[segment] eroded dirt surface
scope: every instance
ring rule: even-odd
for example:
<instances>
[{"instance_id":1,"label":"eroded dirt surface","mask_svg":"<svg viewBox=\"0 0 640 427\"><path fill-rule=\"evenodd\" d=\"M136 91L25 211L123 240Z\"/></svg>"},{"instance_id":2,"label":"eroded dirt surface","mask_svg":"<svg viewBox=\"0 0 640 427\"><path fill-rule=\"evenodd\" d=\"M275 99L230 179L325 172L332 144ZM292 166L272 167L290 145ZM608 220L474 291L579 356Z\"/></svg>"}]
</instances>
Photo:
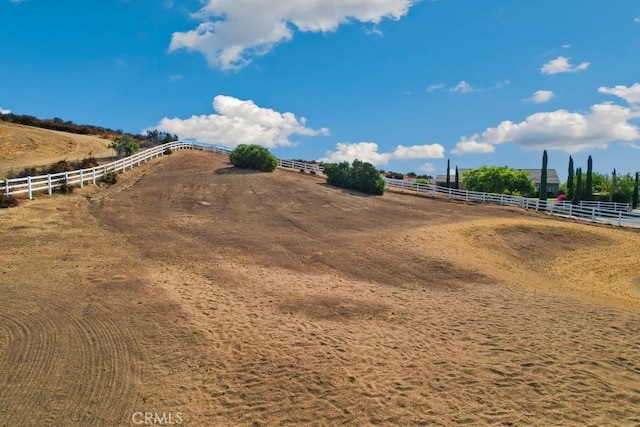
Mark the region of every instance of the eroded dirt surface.
<instances>
[{"instance_id":1,"label":"eroded dirt surface","mask_svg":"<svg viewBox=\"0 0 640 427\"><path fill-rule=\"evenodd\" d=\"M284 171L268 174L234 171L221 156L185 150L126 173L117 185L107 188L87 187L70 196L41 196L14 209L0 211L3 250L0 267L0 370L6 379L0 385L0 425L132 425L136 411L180 415L184 425L618 425L640 424L640 293L636 290L640 233L574 223L496 206L470 205L393 193L374 198L326 186L321 178Z\"/></svg>"}]
</instances>

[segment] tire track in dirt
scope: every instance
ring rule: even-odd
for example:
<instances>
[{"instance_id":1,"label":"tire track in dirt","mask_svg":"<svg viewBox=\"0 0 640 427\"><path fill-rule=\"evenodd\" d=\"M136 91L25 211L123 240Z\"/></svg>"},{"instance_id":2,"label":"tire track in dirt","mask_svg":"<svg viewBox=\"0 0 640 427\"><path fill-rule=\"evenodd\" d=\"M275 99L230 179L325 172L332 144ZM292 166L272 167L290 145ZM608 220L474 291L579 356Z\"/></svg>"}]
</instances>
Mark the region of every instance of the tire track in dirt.
<instances>
[{"instance_id":1,"label":"tire track in dirt","mask_svg":"<svg viewBox=\"0 0 640 427\"><path fill-rule=\"evenodd\" d=\"M55 360L61 355L57 346L59 340L60 330L46 312L33 307L22 305L24 299L20 296L2 302L2 312L0 312L0 327L7 340L1 344L5 354L1 360L0 371L5 373L3 383L0 387L0 401L6 405L1 416L7 421L7 425L19 425L23 423L24 419L14 419L9 411L19 414L30 414L35 410L34 406L41 404L48 400L48 393L43 385L55 375ZM30 396L27 400L18 396ZM48 306L58 308L53 303Z\"/></svg>"},{"instance_id":2,"label":"tire track in dirt","mask_svg":"<svg viewBox=\"0 0 640 427\"><path fill-rule=\"evenodd\" d=\"M3 352L0 356L0 372L5 372L7 379L0 386L0 425L35 425L54 422L58 419L73 420L85 425L103 425L110 424L119 419L126 421L128 415L132 413L137 396L136 379L140 377L141 365L136 343L127 327L119 322L109 310L97 303L65 304L57 302L59 295L35 294L13 290L0 298L3 308L0 314L0 336Z\"/></svg>"}]
</instances>

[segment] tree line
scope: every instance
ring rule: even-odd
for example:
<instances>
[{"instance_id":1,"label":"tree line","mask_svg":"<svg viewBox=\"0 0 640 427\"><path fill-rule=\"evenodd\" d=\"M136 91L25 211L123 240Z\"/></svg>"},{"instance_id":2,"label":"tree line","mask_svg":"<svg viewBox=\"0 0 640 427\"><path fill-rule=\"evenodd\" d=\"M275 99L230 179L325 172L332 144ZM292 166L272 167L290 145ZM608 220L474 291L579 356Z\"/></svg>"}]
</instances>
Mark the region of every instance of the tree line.
<instances>
[{"instance_id":1,"label":"tree line","mask_svg":"<svg viewBox=\"0 0 640 427\"><path fill-rule=\"evenodd\" d=\"M120 129L115 130L113 129L99 126L82 124L77 124L72 121L66 121L58 117L51 119L43 119L30 115L24 115L9 113L7 114L0 114L0 121L51 130L66 132L75 134L88 135L110 138L127 137L138 143L141 147L158 145L178 140L179 139L177 135L155 130L147 131L146 135L140 134L125 133Z\"/></svg>"},{"instance_id":2,"label":"tree line","mask_svg":"<svg viewBox=\"0 0 640 427\"><path fill-rule=\"evenodd\" d=\"M559 185L559 190L565 194L567 200L577 205L580 201L590 201L594 200L611 201L622 203L630 203L634 209L638 207L639 199L639 173L621 175L614 169L610 175L593 172L593 156L588 157L586 172L580 167L575 167L573 158L569 155L568 174L567 181ZM528 172L508 167L486 166L465 171L461 178L457 165L455 169L454 181L452 182L451 166L449 159L447 163L446 186L458 189L461 183L470 191L515 195L527 197L538 197L542 200L547 200L548 194L543 190L548 188L548 155L545 149L543 153L539 188L535 187Z\"/></svg>"}]
</instances>

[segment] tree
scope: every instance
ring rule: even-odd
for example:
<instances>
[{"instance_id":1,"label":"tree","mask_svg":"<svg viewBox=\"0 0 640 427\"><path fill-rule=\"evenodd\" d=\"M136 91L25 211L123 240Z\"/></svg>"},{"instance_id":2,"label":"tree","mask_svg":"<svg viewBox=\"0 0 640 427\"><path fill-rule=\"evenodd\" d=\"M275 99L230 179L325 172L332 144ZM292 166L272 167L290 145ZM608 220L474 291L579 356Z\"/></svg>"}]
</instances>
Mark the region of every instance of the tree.
<instances>
[{"instance_id":1,"label":"tree","mask_svg":"<svg viewBox=\"0 0 640 427\"><path fill-rule=\"evenodd\" d=\"M593 191L593 166L592 157L589 155L588 160L586 178L585 186L583 194L582 199L587 201L592 199Z\"/></svg>"},{"instance_id":2,"label":"tree","mask_svg":"<svg viewBox=\"0 0 640 427\"><path fill-rule=\"evenodd\" d=\"M534 194L535 188L527 172L514 169L508 167L484 166L483 167L469 170L465 172L462 178L462 182L468 190L490 193L507 194L530 196Z\"/></svg>"},{"instance_id":3,"label":"tree","mask_svg":"<svg viewBox=\"0 0 640 427\"><path fill-rule=\"evenodd\" d=\"M229 158L230 163L236 167L242 169L253 169L265 172L271 172L275 170L277 166L277 158L268 151L267 149L256 144L240 144L230 153Z\"/></svg>"},{"instance_id":4,"label":"tree","mask_svg":"<svg viewBox=\"0 0 640 427\"><path fill-rule=\"evenodd\" d=\"M545 149L543 152L542 165L540 182L539 193L539 199L546 201L548 196L547 186L547 167L548 159L547 152Z\"/></svg>"},{"instance_id":5,"label":"tree","mask_svg":"<svg viewBox=\"0 0 640 427\"><path fill-rule=\"evenodd\" d=\"M614 197L617 195L618 191L618 183L616 170L614 167L611 177L610 187L609 196L609 201L613 201Z\"/></svg>"},{"instance_id":6,"label":"tree","mask_svg":"<svg viewBox=\"0 0 640 427\"><path fill-rule=\"evenodd\" d=\"M124 135L115 137L109 147L115 150L118 156L123 156L121 155L129 156L138 151L139 147L138 143L129 135Z\"/></svg>"},{"instance_id":7,"label":"tree","mask_svg":"<svg viewBox=\"0 0 640 427\"><path fill-rule=\"evenodd\" d=\"M583 188L582 179L582 170L581 168L577 168L576 173L576 184L574 194L572 201L573 204L576 205L578 204L582 197Z\"/></svg>"},{"instance_id":8,"label":"tree","mask_svg":"<svg viewBox=\"0 0 640 427\"><path fill-rule=\"evenodd\" d=\"M575 185L574 178L574 165L573 160L571 155L569 158L568 176L567 183L567 192L566 196L568 200L573 200Z\"/></svg>"},{"instance_id":9,"label":"tree","mask_svg":"<svg viewBox=\"0 0 640 427\"><path fill-rule=\"evenodd\" d=\"M347 188L370 194L383 195L385 187L385 182L381 175L371 163L363 162L356 159L352 165L345 161L340 163L328 164L324 164L324 173L327 177L327 184Z\"/></svg>"},{"instance_id":10,"label":"tree","mask_svg":"<svg viewBox=\"0 0 640 427\"><path fill-rule=\"evenodd\" d=\"M455 176L454 187L456 190L460 188L460 182L459 171L458 166L456 166L455 171Z\"/></svg>"},{"instance_id":11,"label":"tree","mask_svg":"<svg viewBox=\"0 0 640 427\"><path fill-rule=\"evenodd\" d=\"M448 158L447 162L446 179L446 187L449 188L450 188L451 181L450 166L450 161Z\"/></svg>"},{"instance_id":12,"label":"tree","mask_svg":"<svg viewBox=\"0 0 640 427\"><path fill-rule=\"evenodd\" d=\"M632 196L632 209L636 209L638 207L639 193L639 174L637 171L635 174L635 181Z\"/></svg>"}]
</instances>

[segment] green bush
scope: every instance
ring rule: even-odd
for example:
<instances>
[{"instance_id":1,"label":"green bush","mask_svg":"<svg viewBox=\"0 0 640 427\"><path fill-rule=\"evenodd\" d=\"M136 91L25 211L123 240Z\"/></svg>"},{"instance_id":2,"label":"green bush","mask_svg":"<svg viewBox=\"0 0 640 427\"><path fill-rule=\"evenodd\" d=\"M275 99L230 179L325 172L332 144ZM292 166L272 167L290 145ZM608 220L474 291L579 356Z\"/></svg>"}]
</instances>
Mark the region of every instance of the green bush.
<instances>
[{"instance_id":1,"label":"green bush","mask_svg":"<svg viewBox=\"0 0 640 427\"><path fill-rule=\"evenodd\" d=\"M324 173L327 177L327 184L350 189L369 194L380 195L384 194L385 182L377 169L370 163L354 160L352 166L347 161L335 164L328 164L324 165Z\"/></svg>"},{"instance_id":2,"label":"green bush","mask_svg":"<svg viewBox=\"0 0 640 427\"><path fill-rule=\"evenodd\" d=\"M236 167L242 169L254 169L266 172L271 172L275 170L277 166L277 158L268 151L267 149L255 144L241 144L234 149L229 156L230 162Z\"/></svg>"}]
</instances>

